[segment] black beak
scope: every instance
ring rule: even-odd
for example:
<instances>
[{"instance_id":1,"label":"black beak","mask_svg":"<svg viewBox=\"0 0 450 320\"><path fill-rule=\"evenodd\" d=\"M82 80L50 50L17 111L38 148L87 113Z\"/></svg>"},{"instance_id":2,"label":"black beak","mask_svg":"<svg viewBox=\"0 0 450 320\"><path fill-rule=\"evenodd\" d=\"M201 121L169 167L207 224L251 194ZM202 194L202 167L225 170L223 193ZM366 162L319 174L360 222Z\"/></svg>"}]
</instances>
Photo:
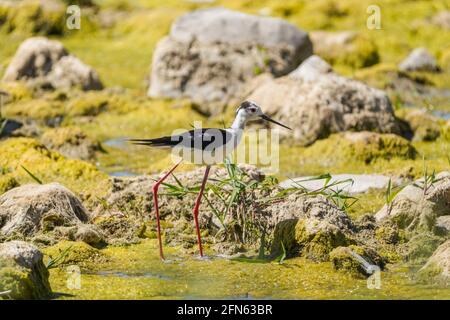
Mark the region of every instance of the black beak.
<instances>
[{"instance_id":1,"label":"black beak","mask_svg":"<svg viewBox=\"0 0 450 320\"><path fill-rule=\"evenodd\" d=\"M292 129L274 120L267 116L267 115L264 114L260 116L261 118L265 120L276 124L287 129L292 130Z\"/></svg>"}]
</instances>

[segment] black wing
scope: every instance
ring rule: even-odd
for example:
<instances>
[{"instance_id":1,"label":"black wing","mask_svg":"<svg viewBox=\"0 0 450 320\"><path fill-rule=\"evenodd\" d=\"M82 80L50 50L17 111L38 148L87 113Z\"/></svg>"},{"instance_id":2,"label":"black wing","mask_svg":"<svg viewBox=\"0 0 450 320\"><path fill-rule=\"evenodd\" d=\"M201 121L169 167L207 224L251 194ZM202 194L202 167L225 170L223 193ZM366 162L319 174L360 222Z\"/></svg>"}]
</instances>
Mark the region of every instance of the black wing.
<instances>
[{"instance_id":1,"label":"black wing","mask_svg":"<svg viewBox=\"0 0 450 320\"><path fill-rule=\"evenodd\" d=\"M137 145L143 145L153 147L167 147L172 148L177 146L194 149L200 148L204 150L209 146L216 148L219 146L229 143L233 137L231 133L224 129L210 128L203 128L201 129L196 129L179 134L181 135L168 136L152 139L131 139L130 142Z\"/></svg>"}]
</instances>

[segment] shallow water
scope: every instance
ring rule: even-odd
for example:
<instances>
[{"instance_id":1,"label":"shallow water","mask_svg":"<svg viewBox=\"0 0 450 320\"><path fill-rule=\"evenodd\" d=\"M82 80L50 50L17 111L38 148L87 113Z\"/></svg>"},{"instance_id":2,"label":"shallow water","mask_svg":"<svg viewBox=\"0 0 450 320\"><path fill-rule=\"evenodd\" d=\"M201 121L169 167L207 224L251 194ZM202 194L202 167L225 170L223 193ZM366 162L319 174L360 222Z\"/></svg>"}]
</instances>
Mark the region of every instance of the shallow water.
<instances>
[{"instance_id":1,"label":"shallow water","mask_svg":"<svg viewBox=\"0 0 450 320\"><path fill-rule=\"evenodd\" d=\"M173 248L165 248L169 262L160 262L157 253L155 240L146 240L141 244L124 247L113 247L102 250L111 260L107 263L95 266L99 270L84 270L81 274L81 285L79 289L68 289L67 280L70 276L64 268L51 270L50 280L53 290L60 294L57 298L64 299L203 299L209 298L226 299L345 299L450 299L450 288L438 287L416 283L411 269L404 266L391 266L380 275L380 289L369 289L366 279L356 279L345 273L333 271L331 263L314 263L301 258L290 259L281 264L269 262L261 263L252 263L231 260L213 256L208 259L198 259Z\"/></svg>"}]
</instances>

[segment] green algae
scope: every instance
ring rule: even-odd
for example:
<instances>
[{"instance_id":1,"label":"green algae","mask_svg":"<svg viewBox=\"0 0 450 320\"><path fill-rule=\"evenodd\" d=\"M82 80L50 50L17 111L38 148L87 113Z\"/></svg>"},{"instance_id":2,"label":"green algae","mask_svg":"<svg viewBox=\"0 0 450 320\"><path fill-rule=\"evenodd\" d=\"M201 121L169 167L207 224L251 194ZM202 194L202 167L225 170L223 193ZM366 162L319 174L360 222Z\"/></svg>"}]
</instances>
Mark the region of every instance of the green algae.
<instances>
[{"instance_id":1,"label":"green algae","mask_svg":"<svg viewBox=\"0 0 450 320\"><path fill-rule=\"evenodd\" d=\"M389 270L381 273L381 290L368 289L366 280L356 279L349 274L334 271L331 263L314 263L301 258L286 260L283 264L271 263L249 263L214 257L201 260L194 257L179 254L177 248L166 248L167 262L159 261L156 240L145 240L141 244L124 247L109 247L101 251L113 258L107 263L98 263L95 272L81 272L81 289L68 289L66 284L68 276L66 269L60 268L50 270L50 281L54 291L69 295L61 295L60 299L165 299L238 298L308 299L415 299L419 298L446 299L450 298L450 289L443 287L435 287L428 285L416 284L407 268L391 266Z\"/></svg>"}]
</instances>

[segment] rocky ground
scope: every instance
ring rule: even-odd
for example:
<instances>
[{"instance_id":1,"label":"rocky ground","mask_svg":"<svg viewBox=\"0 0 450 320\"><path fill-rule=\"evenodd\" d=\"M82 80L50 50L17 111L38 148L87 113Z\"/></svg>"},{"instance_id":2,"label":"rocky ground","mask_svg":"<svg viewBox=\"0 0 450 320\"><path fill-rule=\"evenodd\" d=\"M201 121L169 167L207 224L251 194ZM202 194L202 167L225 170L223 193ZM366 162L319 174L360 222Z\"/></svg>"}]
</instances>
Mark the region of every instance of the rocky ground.
<instances>
[{"instance_id":1,"label":"rocky ground","mask_svg":"<svg viewBox=\"0 0 450 320\"><path fill-rule=\"evenodd\" d=\"M0 0L0 42L9 44L0 48L0 298L25 299L68 298L184 298L188 297L291 298L449 298L450 166L450 57L449 14L444 1L402 3L382 1L382 30L371 30L366 27L366 1L315 1L310 3L262 1L258 4L236 1L205 4L182 1L163 5L149 0L137 5L127 1L82 1L81 30L64 28L65 1ZM204 171L185 164L159 195L164 239L170 258L168 265L158 261L152 186L159 173L171 164L168 153L127 145L125 138L162 136L201 120L204 126L221 126L233 118L236 105L245 98L259 103L265 112L294 129L280 132L280 169L275 174L261 171L261 166L224 164L213 168L201 208L200 225L209 260L201 261L191 257L197 250L192 208ZM81 269L83 291L67 284L75 266ZM365 282L374 278L376 270L381 270L382 289L370 290ZM210 283L209 289L198 283Z\"/></svg>"}]
</instances>

